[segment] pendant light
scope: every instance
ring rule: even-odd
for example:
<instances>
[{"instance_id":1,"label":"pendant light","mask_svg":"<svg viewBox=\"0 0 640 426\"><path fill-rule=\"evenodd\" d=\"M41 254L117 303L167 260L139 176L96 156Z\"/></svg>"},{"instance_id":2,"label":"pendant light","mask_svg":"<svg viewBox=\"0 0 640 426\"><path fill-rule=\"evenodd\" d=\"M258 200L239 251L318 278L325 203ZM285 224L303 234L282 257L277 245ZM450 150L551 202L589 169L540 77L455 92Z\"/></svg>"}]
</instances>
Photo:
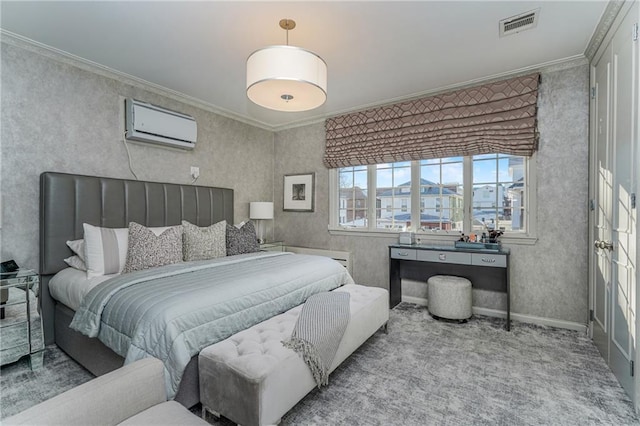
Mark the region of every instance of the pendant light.
<instances>
[{"instance_id":1,"label":"pendant light","mask_svg":"<svg viewBox=\"0 0 640 426\"><path fill-rule=\"evenodd\" d=\"M288 45L288 32L296 27L296 22L290 19L282 19L279 23L280 27L286 31L287 45L268 46L254 52L247 58L247 95L250 100L258 105L273 110L290 112L311 110L320 106L326 101L327 91L327 65L318 55L302 48Z\"/></svg>"}]
</instances>

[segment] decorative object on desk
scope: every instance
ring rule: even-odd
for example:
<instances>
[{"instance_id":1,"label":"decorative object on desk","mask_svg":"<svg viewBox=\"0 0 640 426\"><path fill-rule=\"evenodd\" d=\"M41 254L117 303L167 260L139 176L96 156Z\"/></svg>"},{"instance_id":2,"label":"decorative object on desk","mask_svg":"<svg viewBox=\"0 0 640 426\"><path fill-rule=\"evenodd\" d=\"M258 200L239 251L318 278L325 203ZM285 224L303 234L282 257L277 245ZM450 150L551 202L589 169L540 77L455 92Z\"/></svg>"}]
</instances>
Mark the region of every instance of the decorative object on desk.
<instances>
[{"instance_id":1,"label":"decorative object on desk","mask_svg":"<svg viewBox=\"0 0 640 426\"><path fill-rule=\"evenodd\" d=\"M476 242L457 241L453 244L456 248L460 248L480 250L486 250L499 251L501 247L500 243Z\"/></svg>"},{"instance_id":2,"label":"decorative object on desk","mask_svg":"<svg viewBox=\"0 0 640 426\"><path fill-rule=\"evenodd\" d=\"M284 177L284 202L283 211L312 212L314 211L314 193L315 173L306 173L308 174L286 175Z\"/></svg>"},{"instance_id":3,"label":"decorative object on desk","mask_svg":"<svg viewBox=\"0 0 640 426\"><path fill-rule=\"evenodd\" d=\"M262 222L265 220L272 220L274 217L274 213L273 202L250 202L250 214L249 212L250 219L256 221L258 228L258 242L261 244L265 242L265 240L263 236L264 232L264 227Z\"/></svg>"},{"instance_id":4,"label":"decorative object on desk","mask_svg":"<svg viewBox=\"0 0 640 426\"><path fill-rule=\"evenodd\" d=\"M459 240L454 243L455 248L460 248L484 250L489 250L500 251L501 245L499 238L503 233L503 231L489 230L489 234L483 233L479 241L476 235L472 233L468 237L462 234Z\"/></svg>"},{"instance_id":5,"label":"decorative object on desk","mask_svg":"<svg viewBox=\"0 0 640 426\"><path fill-rule=\"evenodd\" d=\"M412 232L400 232L399 235L399 244L405 244L410 245L414 243L415 241L415 234Z\"/></svg>"}]
</instances>

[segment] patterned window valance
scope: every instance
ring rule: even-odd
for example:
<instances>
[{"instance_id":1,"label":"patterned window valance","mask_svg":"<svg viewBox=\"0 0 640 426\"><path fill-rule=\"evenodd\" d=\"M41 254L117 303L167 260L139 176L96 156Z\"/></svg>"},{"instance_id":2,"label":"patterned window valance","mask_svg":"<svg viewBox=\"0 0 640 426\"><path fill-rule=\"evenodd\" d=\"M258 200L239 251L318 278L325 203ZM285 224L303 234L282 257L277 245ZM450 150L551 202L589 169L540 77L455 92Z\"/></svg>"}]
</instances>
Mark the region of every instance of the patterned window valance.
<instances>
[{"instance_id":1,"label":"patterned window valance","mask_svg":"<svg viewBox=\"0 0 640 426\"><path fill-rule=\"evenodd\" d=\"M324 159L325 165L330 168L436 158L494 153L530 156L537 150L538 141L537 124L537 101L539 73L442 94L334 117L326 120L326 149Z\"/></svg>"}]
</instances>

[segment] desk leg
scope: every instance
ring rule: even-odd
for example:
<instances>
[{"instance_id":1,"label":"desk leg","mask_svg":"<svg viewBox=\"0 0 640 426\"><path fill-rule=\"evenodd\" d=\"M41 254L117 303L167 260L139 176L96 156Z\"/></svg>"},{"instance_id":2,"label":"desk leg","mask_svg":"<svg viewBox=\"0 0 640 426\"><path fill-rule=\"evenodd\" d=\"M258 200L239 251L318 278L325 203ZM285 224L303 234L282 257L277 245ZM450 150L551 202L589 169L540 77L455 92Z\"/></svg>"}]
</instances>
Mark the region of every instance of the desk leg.
<instances>
[{"instance_id":1,"label":"desk leg","mask_svg":"<svg viewBox=\"0 0 640 426\"><path fill-rule=\"evenodd\" d=\"M401 302L401 289L400 266L400 261L395 259L390 258L389 281L389 292L390 302L389 304L390 310Z\"/></svg>"},{"instance_id":2,"label":"desk leg","mask_svg":"<svg viewBox=\"0 0 640 426\"><path fill-rule=\"evenodd\" d=\"M506 267L505 272L506 289L507 299L507 316L506 331L510 331L511 327L510 312L510 290L509 273L509 269L507 268Z\"/></svg>"}]
</instances>

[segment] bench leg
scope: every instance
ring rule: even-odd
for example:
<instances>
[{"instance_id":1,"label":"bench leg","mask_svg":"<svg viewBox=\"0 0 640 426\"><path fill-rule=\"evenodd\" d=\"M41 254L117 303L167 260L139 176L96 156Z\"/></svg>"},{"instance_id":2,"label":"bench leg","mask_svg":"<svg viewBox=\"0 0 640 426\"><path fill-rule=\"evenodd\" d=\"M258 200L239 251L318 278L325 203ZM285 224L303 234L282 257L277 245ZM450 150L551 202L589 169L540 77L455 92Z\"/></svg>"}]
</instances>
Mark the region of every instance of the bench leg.
<instances>
[{"instance_id":1,"label":"bench leg","mask_svg":"<svg viewBox=\"0 0 640 426\"><path fill-rule=\"evenodd\" d=\"M386 322L381 326L381 330L386 334L388 334L388 321Z\"/></svg>"},{"instance_id":2,"label":"bench leg","mask_svg":"<svg viewBox=\"0 0 640 426\"><path fill-rule=\"evenodd\" d=\"M206 421L207 417L207 413L209 413L218 420L220 419L221 415L221 414L215 411L209 409L203 405L202 408L202 414L201 412L202 419Z\"/></svg>"}]
</instances>

